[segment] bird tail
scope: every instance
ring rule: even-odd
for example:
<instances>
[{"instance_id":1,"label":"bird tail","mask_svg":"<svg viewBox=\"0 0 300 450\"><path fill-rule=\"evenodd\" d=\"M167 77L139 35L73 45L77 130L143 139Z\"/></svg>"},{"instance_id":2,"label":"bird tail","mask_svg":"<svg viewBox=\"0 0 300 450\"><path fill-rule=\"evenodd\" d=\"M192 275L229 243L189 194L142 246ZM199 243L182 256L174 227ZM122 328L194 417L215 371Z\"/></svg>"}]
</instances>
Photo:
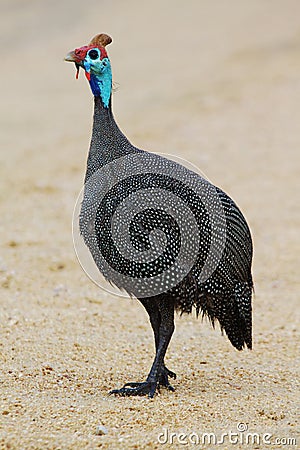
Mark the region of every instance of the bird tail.
<instances>
[{"instance_id":1,"label":"bird tail","mask_svg":"<svg viewBox=\"0 0 300 450\"><path fill-rule=\"evenodd\" d=\"M200 304L198 303L196 310L198 314L201 309L203 316L206 314L214 327L216 319L219 322L221 330L225 332L233 346L239 350L241 350L245 347L252 348L252 308L251 304L253 284L252 280L244 282L237 282L231 295L219 296L218 297L207 294L202 297Z\"/></svg>"},{"instance_id":2,"label":"bird tail","mask_svg":"<svg viewBox=\"0 0 300 450\"><path fill-rule=\"evenodd\" d=\"M238 340L238 345L236 345L231 341L236 348L240 350L245 346L252 350L252 299L253 283L251 279L251 282L240 282L236 284L235 289L235 302L237 305L239 321L240 336Z\"/></svg>"}]
</instances>

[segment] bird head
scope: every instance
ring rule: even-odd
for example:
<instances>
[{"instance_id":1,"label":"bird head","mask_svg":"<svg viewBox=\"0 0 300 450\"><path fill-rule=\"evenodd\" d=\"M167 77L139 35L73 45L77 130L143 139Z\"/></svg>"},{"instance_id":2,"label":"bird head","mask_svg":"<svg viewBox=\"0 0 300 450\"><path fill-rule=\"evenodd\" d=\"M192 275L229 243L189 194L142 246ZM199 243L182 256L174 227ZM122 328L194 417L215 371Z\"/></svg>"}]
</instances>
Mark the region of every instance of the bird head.
<instances>
[{"instance_id":1,"label":"bird head","mask_svg":"<svg viewBox=\"0 0 300 450\"><path fill-rule=\"evenodd\" d=\"M69 52L65 58L65 61L74 62L77 70L76 75L78 79L80 67L84 69L86 77L90 84L94 96L101 96L105 106L108 106L111 93L112 82L111 65L106 51L105 46L111 43L112 41L111 37L105 34L98 34L93 38L89 44L81 47Z\"/></svg>"}]
</instances>

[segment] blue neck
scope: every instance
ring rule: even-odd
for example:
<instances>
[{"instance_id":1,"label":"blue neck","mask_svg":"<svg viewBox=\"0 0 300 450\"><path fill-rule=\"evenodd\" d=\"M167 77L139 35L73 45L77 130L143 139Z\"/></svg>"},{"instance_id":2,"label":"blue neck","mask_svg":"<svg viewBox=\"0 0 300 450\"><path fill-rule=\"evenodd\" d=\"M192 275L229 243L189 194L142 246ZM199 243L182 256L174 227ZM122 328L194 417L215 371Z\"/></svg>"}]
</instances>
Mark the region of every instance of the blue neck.
<instances>
[{"instance_id":1,"label":"blue neck","mask_svg":"<svg viewBox=\"0 0 300 450\"><path fill-rule=\"evenodd\" d=\"M90 84L92 92L95 97L101 97L103 103L106 108L108 108L111 95L112 83L112 74L110 66L105 68L107 69L100 74L96 74L91 71L90 76Z\"/></svg>"}]
</instances>

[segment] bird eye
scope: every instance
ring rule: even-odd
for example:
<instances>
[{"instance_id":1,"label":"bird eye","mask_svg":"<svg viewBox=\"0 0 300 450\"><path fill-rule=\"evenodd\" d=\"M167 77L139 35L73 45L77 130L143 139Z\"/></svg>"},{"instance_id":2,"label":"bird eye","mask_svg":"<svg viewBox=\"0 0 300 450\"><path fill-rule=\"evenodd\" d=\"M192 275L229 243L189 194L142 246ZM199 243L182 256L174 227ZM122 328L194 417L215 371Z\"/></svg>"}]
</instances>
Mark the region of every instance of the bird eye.
<instances>
[{"instance_id":1,"label":"bird eye","mask_svg":"<svg viewBox=\"0 0 300 450\"><path fill-rule=\"evenodd\" d=\"M88 56L93 60L96 60L98 58L99 54L97 50L93 49L88 52Z\"/></svg>"}]
</instances>

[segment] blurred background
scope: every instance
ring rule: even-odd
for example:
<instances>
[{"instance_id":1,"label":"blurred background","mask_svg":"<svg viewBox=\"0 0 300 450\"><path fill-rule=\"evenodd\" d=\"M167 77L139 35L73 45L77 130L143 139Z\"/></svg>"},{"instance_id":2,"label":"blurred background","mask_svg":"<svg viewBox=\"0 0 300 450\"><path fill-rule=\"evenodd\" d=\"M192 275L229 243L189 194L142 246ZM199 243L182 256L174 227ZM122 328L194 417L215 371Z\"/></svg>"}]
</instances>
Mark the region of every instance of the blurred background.
<instances>
[{"instance_id":1,"label":"blurred background","mask_svg":"<svg viewBox=\"0 0 300 450\"><path fill-rule=\"evenodd\" d=\"M244 395L255 396L254 382L261 395L260 406L251 404L246 412L234 410L229 414L225 397L218 407L221 415L233 418L251 414L258 424L277 426L284 431L293 425L294 398L292 385L299 318L299 212L300 78L300 2L295 0L170 1L80 1L0 0L1 74L0 230L1 234L0 275L3 364L6 372L27 374L28 378L5 379L7 404L11 405L17 392L28 410L18 424L24 429L28 416L40 413L28 393L40 379L40 368L49 360L53 368L73 367L83 378L83 384L94 394L124 381L125 366L135 380L148 369L152 353L152 336L144 313L135 302L115 300L88 280L76 260L72 244L71 223L74 204L82 186L92 123L93 102L91 93L83 74L75 81L75 67L62 61L67 52L88 42L96 33L105 32L112 36L114 42L108 47L116 89L113 95L113 110L120 127L134 144L151 151L177 155L196 165L212 182L228 192L242 209L251 227L255 247L254 270L256 293L254 304L254 350L253 354L236 354L218 333L190 318L181 318L170 351L178 372L184 374L174 403L185 393L196 406L201 396L190 373L198 370L199 356L191 342L193 338L210 364L197 386L210 378L208 389L212 404L223 389L217 368L234 379L233 367L248 366L249 375L242 389ZM115 404L97 399L103 414L110 418L116 413L114 426L131 412L125 408L115 412ZM80 420L73 422L58 402L56 414L63 417L68 430L90 426L92 417L79 426ZM6 437L10 429L12 445L19 441L13 425L14 410L7 406ZM153 426L146 422L135 422L136 431L129 440L145 445L144 426ZM48 390L43 402L52 402L56 386L44 377L43 382ZM219 415L206 417L204 413L202 426L212 421L219 426L223 419ZM165 400L160 414L173 414L172 405ZM182 352L183 341L189 366L176 359ZM74 363L74 342L81 346L83 352ZM94 364L85 366L83 355L93 355ZM273 397L273 407L263 394L265 388ZM39 430L47 431L46 413L45 423L40 419ZM89 411L90 403L81 399L83 411ZM191 411L185 425L194 417ZM68 433L62 424L62 437ZM117 356L114 345L121 349ZM78 310L82 318L78 324Z\"/></svg>"}]
</instances>

